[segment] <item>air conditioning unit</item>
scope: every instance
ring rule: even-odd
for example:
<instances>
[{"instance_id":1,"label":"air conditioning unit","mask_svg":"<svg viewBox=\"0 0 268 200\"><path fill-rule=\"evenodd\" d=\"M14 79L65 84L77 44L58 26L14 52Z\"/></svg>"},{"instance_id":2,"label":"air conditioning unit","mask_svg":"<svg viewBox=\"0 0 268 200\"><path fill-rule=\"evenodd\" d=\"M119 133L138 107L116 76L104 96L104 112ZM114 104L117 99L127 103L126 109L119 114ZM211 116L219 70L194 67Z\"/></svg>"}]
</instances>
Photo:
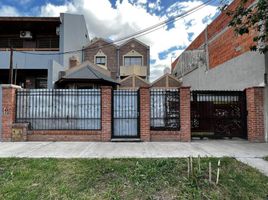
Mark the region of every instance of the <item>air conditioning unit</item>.
<instances>
[{"instance_id":1,"label":"air conditioning unit","mask_svg":"<svg viewBox=\"0 0 268 200\"><path fill-rule=\"evenodd\" d=\"M20 38L31 39L32 39L32 33L29 31L20 31Z\"/></svg>"}]
</instances>

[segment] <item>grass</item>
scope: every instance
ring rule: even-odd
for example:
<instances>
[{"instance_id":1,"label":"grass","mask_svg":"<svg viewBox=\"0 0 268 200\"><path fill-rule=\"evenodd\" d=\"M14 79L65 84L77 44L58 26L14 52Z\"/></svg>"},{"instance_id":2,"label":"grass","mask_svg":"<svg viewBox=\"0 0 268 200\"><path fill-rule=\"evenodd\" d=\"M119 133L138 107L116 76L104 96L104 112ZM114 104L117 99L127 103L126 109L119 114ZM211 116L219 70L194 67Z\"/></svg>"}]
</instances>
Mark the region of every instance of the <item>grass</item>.
<instances>
[{"instance_id":1,"label":"grass","mask_svg":"<svg viewBox=\"0 0 268 200\"><path fill-rule=\"evenodd\" d=\"M97 159L22 159L8 158L6 159L0 159L0 199L24 200L49 199L155 199L242 199L265 199L268 194L268 177L264 176L254 169L239 162L231 158L225 158L221 159L221 171L219 184L209 183L207 170L209 160L212 164L213 168L212 178L215 183L217 159L213 158L201 158L201 172L197 173L197 166L193 178L188 179L187 166L186 159ZM194 165L196 166L197 159L194 159Z\"/></svg>"},{"instance_id":2,"label":"grass","mask_svg":"<svg viewBox=\"0 0 268 200\"><path fill-rule=\"evenodd\" d=\"M268 161L268 156L263 158L265 159L264 160Z\"/></svg>"}]
</instances>

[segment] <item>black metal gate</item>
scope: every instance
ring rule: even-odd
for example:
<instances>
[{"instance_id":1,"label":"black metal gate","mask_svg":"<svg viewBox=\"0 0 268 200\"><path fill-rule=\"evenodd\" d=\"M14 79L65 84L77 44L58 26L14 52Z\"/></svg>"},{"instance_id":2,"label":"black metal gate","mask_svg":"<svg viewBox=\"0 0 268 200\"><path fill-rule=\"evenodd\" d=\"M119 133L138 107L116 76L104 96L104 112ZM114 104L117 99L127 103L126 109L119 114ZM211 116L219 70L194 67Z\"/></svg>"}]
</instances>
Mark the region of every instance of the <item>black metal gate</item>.
<instances>
[{"instance_id":1,"label":"black metal gate","mask_svg":"<svg viewBox=\"0 0 268 200\"><path fill-rule=\"evenodd\" d=\"M247 138L247 125L246 121L247 117L246 104L246 99L245 92L239 91L191 91L191 126L192 136L206 137L219 138L229 137L230 138L234 137Z\"/></svg>"},{"instance_id":2,"label":"black metal gate","mask_svg":"<svg viewBox=\"0 0 268 200\"><path fill-rule=\"evenodd\" d=\"M139 136L139 92L136 90L114 90L113 93L113 130L112 137L115 138L138 138Z\"/></svg>"}]
</instances>

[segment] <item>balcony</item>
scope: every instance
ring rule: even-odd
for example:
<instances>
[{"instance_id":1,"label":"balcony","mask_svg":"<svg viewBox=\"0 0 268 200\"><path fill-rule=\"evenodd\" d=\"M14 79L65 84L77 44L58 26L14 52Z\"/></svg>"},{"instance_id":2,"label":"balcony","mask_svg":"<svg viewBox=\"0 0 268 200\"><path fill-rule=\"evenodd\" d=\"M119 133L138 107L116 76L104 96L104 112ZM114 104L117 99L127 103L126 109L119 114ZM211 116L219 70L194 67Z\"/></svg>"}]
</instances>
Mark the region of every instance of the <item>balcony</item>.
<instances>
[{"instance_id":1,"label":"balcony","mask_svg":"<svg viewBox=\"0 0 268 200\"><path fill-rule=\"evenodd\" d=\"M143 66L134 65L130 66L120 66L120 76L128 76L134 74L140 76L146 77L147 75L147 66Z\"/></svg>"},{"instance_id":2,"label":"balcony","mask_svg":"<svg viewBox=\"0 0 268 200\"><path fill-rule=\"evenodd\" d=\"M45 51L47 52L41 51L27 51L30 49L26 49L24 50L30 53L31 54L25 54L21 52L20 52L16 49L13 54L13 66L14 68L23 69L48 69L51 65L51 63L53 60L59 63L60 63L60 61L61 55L57 55L55 51ZM8 69L10 64L10 51L6 51L2 49L0 49L0 69ZM47 55L40 55L42 54L49 54Z\"/></svg>"}]
</instances>

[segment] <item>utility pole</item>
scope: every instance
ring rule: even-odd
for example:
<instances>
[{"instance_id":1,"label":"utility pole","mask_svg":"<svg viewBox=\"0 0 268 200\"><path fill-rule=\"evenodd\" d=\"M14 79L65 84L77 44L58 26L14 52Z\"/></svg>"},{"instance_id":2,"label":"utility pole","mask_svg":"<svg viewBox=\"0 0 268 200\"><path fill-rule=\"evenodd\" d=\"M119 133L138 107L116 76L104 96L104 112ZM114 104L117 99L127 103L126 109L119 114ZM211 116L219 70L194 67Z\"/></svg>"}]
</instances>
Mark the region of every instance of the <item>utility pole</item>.
<instances>
[{"instance_id":1,"label":"utility pole","mask_svg":"<svg viewBox=\"0 0 268 200\"><path fill-rule=\"evenodd\" d=\"M13 49L11 46L10 51L10 61L9 76L9 84L13 84Z\"/></svg>"}]
</instances>

